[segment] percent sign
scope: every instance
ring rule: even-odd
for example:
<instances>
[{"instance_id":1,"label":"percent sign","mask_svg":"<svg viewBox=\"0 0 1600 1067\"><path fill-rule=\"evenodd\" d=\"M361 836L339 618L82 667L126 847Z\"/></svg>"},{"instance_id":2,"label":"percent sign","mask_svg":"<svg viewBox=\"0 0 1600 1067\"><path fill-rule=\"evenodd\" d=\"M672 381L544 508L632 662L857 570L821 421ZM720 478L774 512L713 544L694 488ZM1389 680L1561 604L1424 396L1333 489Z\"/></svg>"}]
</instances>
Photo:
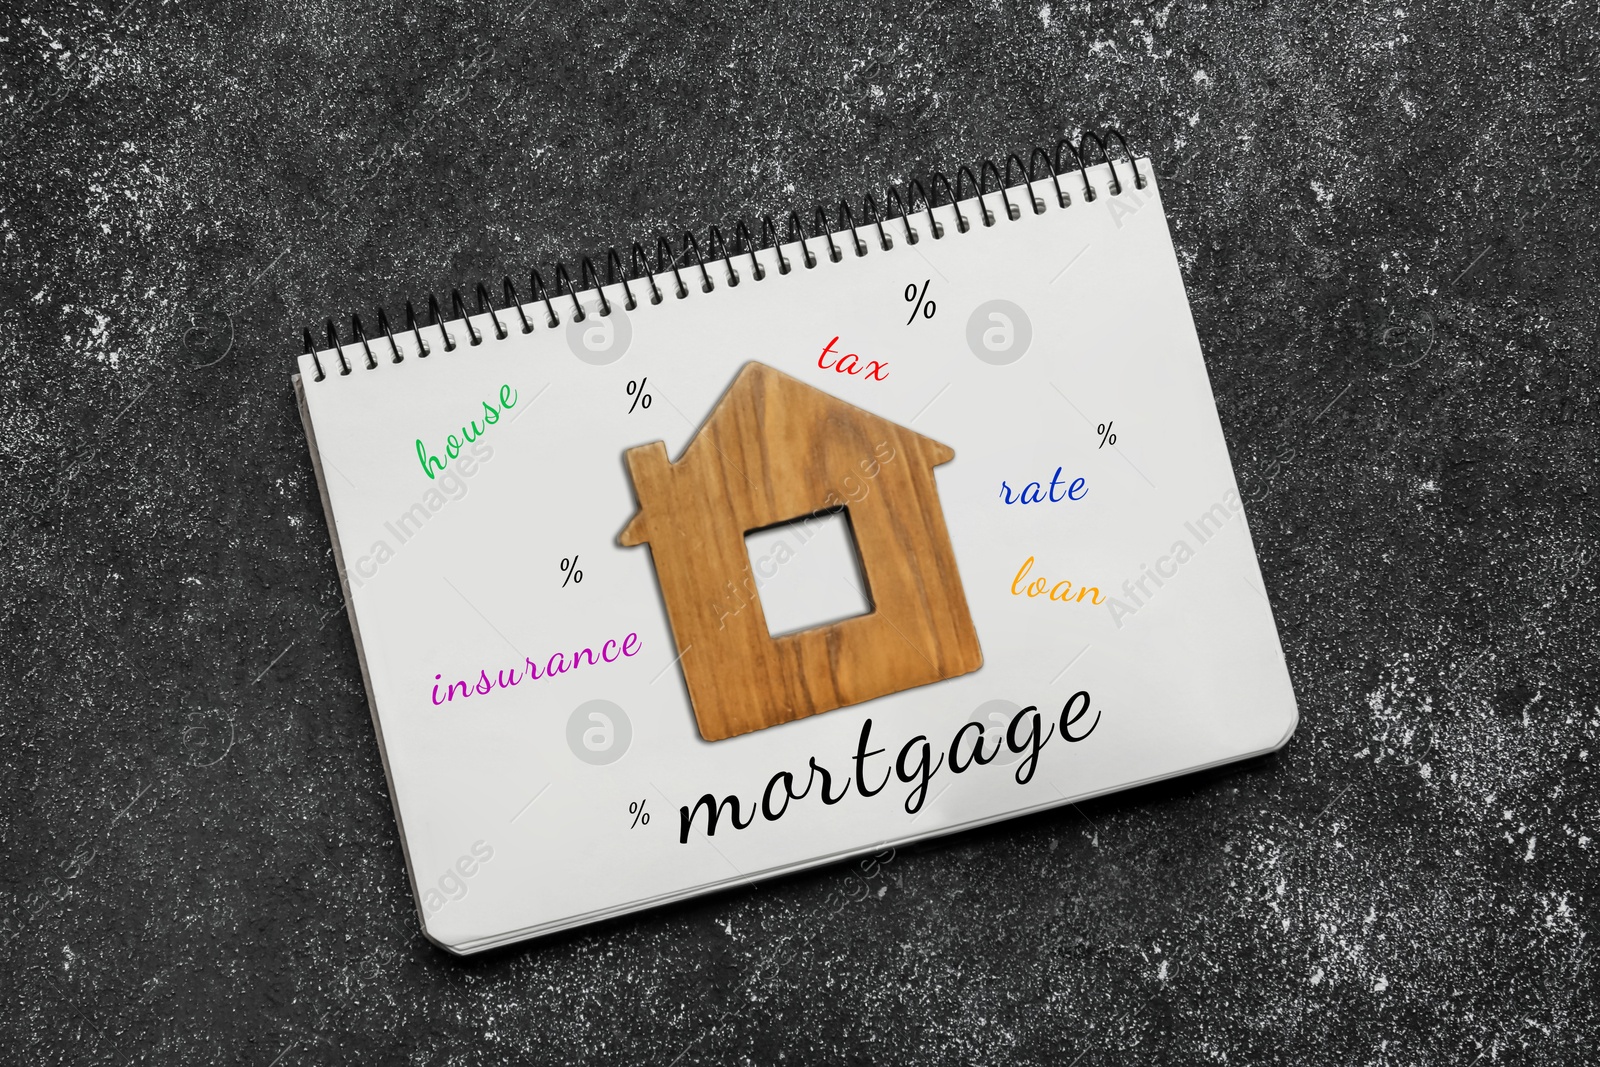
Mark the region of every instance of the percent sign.
<instances>
[{"instance_id":1,"label":"percent sign","mask_svg":"<svg viewBox=\"0 0 1600 1067\"><path fill-rule=\"evenodd\" d=\"M629 381L626 387L627 396L634 397L628 413L632 413L637 408L641 407L647 409L651 406L652 396L643 389L648 379L644 377L637 381Z\"/></svg>"},{"instance_id":2,"label":"percent sign","mask_svg":"<svg viewBox=\"0 0 1600 1067\"><path fill-rule=\"evenodd\" d=\"M630 814L634 816L630 829L634 828L641 824L648 825L650 821L650 815L645 809L645 802L642 798L639 802L630 802L628 809Z\"/></svg>"},{"instance_id":3,"label":"percent sign","mask_svg":"<svg viewBox=\"0 0 1600 1067\"><path fill-rule=\"evenodd\" d=\"M1114 446L1117 441L1117 436L1112 430L1113 423L1109 421L1096 427L1096 432L1101 435L1101 440L1100 445L1096 448L1102 448L1108 443Z\"/></svg>"},{"instance_id":4,"label":"percent sign","mask_svg":"<svg viewBox=\"0 0 1600 1067\"><path fill-rule=\"evenodd\" d=\"M560 569L566 576L562 583L562 588L566 587L569 582L580 583L583 579L583 573L577 566L579 556L575 554L570 558L563 558L560 563Z\"/></svg>"},{"instance_id":5,"label":"percent sign","mask_svg":"<svg viewBox=\"0 0 1600 1067\"><path fill-rule=\"evenodd\" d=\"M909 284L906 288L904 296L905 301L915 305L911 315L907 322L908 326L913 322L920 311L925 318L931 319L935 315L936 303L930 300L923 302L929 285L929 280L925 280L919 293L915 283Z\"/></svg>"}]
</instances>

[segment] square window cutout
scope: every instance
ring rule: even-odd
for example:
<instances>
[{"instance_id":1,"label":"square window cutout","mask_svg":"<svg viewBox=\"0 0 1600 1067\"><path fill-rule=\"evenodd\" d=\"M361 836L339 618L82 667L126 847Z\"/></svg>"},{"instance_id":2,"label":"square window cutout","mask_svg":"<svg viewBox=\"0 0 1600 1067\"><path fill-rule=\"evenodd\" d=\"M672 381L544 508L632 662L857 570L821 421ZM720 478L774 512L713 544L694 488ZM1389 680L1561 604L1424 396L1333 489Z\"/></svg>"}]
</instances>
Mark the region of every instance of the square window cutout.
<instances>
[{"instance_id":1,"label":"square window cutout","mask_svg":"<svg viewBox=\"0 0 1600 1067\"><path fill-rule=\"evenodd\" d=\"M865 614L873 610L846 508L837 508L745 533L746 548L770 635L775 637Z\"/></svg>"}]
</instances>

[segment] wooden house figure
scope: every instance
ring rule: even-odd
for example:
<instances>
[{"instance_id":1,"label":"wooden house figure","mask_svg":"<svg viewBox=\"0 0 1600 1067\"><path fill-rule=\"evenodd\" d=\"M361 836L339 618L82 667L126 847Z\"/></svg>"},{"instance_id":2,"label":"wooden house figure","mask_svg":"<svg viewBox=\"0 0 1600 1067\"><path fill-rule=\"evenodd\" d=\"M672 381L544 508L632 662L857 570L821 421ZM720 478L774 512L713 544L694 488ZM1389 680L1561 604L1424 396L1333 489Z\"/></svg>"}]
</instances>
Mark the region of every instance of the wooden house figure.
<instances>
[{"instance_id":1,"label":"wooden house figure","mask_svg":"<svg viewBox=\"0 0 1600 1067\"><path fill-rule=\"evenodd\" d=\"M978 670L983 661L938 497L933 468L954 458L951 448L844 402L762 363L746 363L676 463L669 462L664 441L631 448L625 456L640 508L618 538L624 547L649 543L696 719L706 741L720 740ZM862 484L866 489L845 506L867 586L870 613L776 637L771 637L759 599L730 612L730 591L754 589L745 533L825 511Z\"/></svg>"}]
</instances>

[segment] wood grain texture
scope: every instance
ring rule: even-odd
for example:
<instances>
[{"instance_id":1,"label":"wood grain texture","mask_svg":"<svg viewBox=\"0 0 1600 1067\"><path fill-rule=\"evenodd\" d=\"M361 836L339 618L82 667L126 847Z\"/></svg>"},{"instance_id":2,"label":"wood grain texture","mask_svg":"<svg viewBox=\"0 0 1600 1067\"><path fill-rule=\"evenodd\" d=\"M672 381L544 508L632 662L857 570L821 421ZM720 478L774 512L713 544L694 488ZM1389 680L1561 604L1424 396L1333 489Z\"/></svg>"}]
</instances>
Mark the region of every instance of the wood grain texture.
<instances>
[{"instance_id":1,"label":"wood grain texture","mask_svg":"<svg viewBox=\"0 0 1600 1067\"><path fill-rule=\"evenodd\" d=\"M932 468L955 458L950 448L835 398L763 364L751 362L742 369L677 463L670 463L662 441L628 450L626 458L641 509L618 538L625 547L649 542L702 737L718 740L968 673L983 663L937 494ZM771 637L754 585L744 538L746 532L824 511L843 499L846 484L866 486L845 508L860 556L871 613L777 637Z\"/></svg>"}]
</instances>

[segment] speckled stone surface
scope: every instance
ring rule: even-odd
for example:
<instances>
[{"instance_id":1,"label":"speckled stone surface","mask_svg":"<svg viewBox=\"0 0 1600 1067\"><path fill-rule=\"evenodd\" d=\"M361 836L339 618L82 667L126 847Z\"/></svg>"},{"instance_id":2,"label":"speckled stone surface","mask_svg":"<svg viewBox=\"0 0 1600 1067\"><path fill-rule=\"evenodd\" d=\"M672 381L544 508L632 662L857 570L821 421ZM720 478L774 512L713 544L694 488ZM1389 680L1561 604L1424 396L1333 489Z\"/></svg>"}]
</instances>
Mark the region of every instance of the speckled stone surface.
<instances>
[{"instance_id":1,"label":"speckled stone surface","mask_svg":"<svg viewBox=\"0 0 1600 1067\"><path fill-rule=\"evenodd\" d=\"M8 5L2 24L0 379L4 769L0 792L0 1059L31 1064L917 1063L922 1064L1580 1064L1600 1034L1594 947L1600 826L1597 653L1596 168L1600 24L1592 5L1291 2L1236 5L687 3L217 4ZM683 227L788 211L1108 122L1155 157L1204 349L1302 710L1300 733L1278 758L944 841L871 870L829 869L469 960L449 958L420 937L289 376L302 323Z\"/></svg>"}]
</instances>

